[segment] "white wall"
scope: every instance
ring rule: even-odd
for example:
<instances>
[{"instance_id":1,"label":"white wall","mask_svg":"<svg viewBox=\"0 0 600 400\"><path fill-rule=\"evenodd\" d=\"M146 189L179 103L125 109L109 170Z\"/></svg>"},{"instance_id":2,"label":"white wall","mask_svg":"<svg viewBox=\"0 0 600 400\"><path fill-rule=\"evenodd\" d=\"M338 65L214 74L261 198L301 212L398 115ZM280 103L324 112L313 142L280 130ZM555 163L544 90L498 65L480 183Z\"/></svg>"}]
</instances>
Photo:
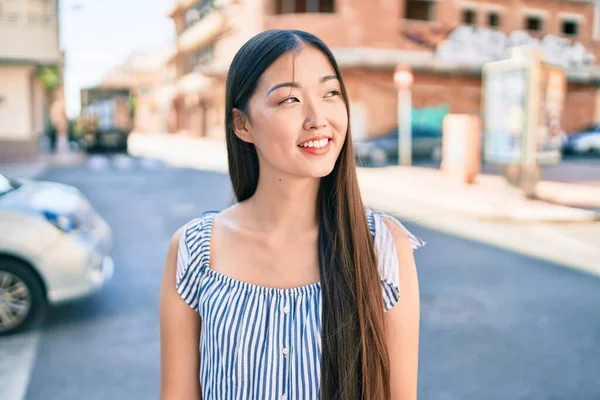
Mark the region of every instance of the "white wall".
<instances>
[{"instance_id":1,"label":"white wall","mask_svg":"<svg viewBox=\"0 0 600 400\"><path fill-rule=\"evenodd\" d=\"M34 127L32 125L32 101L30 85L30 78L34 68L30 66L0 66L0 97L2 100L0 103L0 140L27 140L31 139Z\"/></svg>"},{"instance_id":2,"label":"white wall","mask_svg":"<svg viewBox=\"0 0 600 400\"><path fill-rule=\"evenodd\" d=\"M32 83L33 87L32 112L33 124L32 131L37 138L44 132L45 126L46 102L46 96L44 87L39 79L33 79Z\"/></svg>"},{"instance_id":3,"label":"white wall","mask_svg":"<svg viewBox=\"0 0 600 400\"><path fill-rule=\"evenodd\" d=\"M58 31L58 25L55 16L41 15L43 16L31 16L32 20L16 20L0 19L0 58L15 59L22 59L35 60L47 63L56 63L60 61L61 57L59 48ZM3 40L6 38L10 38L10 40Z\"/></svg>"}]
</instances>

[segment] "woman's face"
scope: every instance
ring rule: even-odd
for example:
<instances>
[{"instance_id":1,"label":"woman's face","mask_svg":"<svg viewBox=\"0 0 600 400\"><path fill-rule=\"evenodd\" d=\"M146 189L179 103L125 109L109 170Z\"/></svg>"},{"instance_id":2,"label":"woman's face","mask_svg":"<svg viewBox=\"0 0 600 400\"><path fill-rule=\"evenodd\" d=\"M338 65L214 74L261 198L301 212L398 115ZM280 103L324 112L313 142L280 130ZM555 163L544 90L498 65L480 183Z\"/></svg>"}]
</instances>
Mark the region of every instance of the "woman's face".
<instances>
[{"instance_id":1,"label":"woman's face","mask_svg":"<svg viewBox=\"0 0 600 400\"><path fill-rule=\"evenodd\" d=\"M319 178L328 175L333 169L344 142L348 125L347 109L342 96L340 83L333 68L324 54L310 46L304 46L299 52L284 54L263 73L256 90L250 100L248 110L250 120L243 123L243 129L237 129L241 125L236 121L236 132L244 140L254 143L258 153L262 172L265 167L294 176Z\"/></svg>"}]
</instances>

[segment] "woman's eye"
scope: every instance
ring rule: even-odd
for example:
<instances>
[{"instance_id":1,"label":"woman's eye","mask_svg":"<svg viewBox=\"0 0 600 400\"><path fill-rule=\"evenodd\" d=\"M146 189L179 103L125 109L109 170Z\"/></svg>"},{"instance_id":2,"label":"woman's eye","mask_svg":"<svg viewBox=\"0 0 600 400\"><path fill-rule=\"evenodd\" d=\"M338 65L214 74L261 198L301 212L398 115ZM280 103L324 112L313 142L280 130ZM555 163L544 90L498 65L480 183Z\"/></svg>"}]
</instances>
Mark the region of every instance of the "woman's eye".
<instances>
[{"instance_id":1,"label":"woman's eye","mask_svg":"<svg viewBox=\"0 0 600 400\"><path fill-rule=\"evenodd\" d=\"M289 97L287 98L282 100L277 104L285 104L285 103L289 104L300 101L295 97Z\"/></svg>"},{"instance_id":2,"label":"woman's eye","mask_svg":"<svg viewBox=\"0 0 600 400\"><path fill-rule=\"evenodd\" d=\"M336 90L331 90L333 91L329 91L326 95L326 97L340 96L338 95L340 95L340 91Z\"/></svg>"}]
</instances>

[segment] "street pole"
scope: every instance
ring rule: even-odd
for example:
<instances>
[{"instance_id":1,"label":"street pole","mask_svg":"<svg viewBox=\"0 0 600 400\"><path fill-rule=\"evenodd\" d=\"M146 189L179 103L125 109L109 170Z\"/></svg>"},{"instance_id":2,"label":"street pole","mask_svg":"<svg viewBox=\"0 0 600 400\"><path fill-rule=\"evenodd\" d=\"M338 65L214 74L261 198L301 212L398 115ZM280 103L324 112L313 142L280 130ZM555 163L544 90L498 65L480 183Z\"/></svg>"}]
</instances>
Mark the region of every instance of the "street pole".
<instances>
[{"instance_id":1,"label":"street pole","mask_svg":"<svg viewBox=\"0 0 600 400\"><path fill-rule=\"evenodd\" d=\"M399 165L408 166L412 165L412 117L411 113L412 109L412 105L411 92L409 87L399 87L398 94L399 136Z\"/></svg>"},{"instance_id":2,"label":"street pole","mask_svg":"<svg viewBox=\"0 0 600 400\"><path fill-rule=\"evenodd\" d=\"M398 90L397 95L398 140L398 161L399 165L406 166L412 165L412 108L411 87L413 80L412 72L409 66L398 65L394 74L394 82Z\"/></svg>"}]
</instances>

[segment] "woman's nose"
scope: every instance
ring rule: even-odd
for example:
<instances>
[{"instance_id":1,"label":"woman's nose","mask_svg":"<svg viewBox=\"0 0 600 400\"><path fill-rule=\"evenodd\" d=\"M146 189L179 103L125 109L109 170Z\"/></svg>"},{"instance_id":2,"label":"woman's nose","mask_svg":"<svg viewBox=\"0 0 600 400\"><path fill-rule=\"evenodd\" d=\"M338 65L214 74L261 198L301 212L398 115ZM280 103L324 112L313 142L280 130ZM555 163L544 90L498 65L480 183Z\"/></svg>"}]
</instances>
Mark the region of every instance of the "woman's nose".
<instances>
[{"instance_id":1,"label":"woman's nose","mask_svg":"<svg viewBox=\"0 0 600 400\"><path fill-rule=\"evenodd\" d=\"M309 130L313 130L322 128L327 125L327 121L323 112L319 108L318 104L313 101L309 101L306 105L307 110L306 117L304 123L304 129Z\"/></svg>"}]
</instances>

